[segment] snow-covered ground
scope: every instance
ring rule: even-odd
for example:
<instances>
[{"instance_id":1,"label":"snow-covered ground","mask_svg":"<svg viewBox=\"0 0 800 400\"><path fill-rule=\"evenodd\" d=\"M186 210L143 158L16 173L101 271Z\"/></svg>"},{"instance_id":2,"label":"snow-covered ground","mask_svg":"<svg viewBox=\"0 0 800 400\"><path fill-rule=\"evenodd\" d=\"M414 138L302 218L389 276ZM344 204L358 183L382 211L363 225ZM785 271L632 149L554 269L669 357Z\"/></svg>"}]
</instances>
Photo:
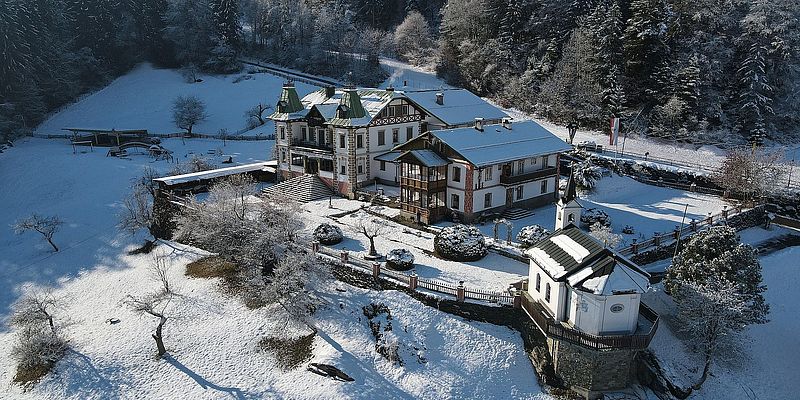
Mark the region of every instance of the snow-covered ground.
<instances>
[{"instance_id":1,"label":"snow-covered ground","mask_svg":"<svg viewBox=\"0 0 800 400\"><path fill-rule=\"evenodd\" d=\"M384 232L375 239L376 250L381 254L385 254L394 249L403 248L408 250L414 255L415 261L414 271L421 277L456 284L460 281L464 281L466 287L475 289L501 291L508 289L509 285L527 276L528 270L527 264L490 252L486 257L478 261L461 263L442 259L433 255L433 234L417 230L390 221L380 220L386 227ZM310 235L318 225L325 222L334 224L342 228L345 238L341 243L330 247L337 249L351 251L355 257L362 257L368 253L369 241L358 229L359 220L377 218L363 211L354 211L367 204L360 202L341 199L334 203L334 209L328 209L328 199L312 202L303 206L307 212L300 214L306 225L305 233ZM323 215L341 214L348 211L354 212L331 219ZM383 214L378 207L373 206L373 210Z\"/></svg>"},{"instance_id":2,"label":"snow-covered ground","mask_svg":"<svg viewBox=\"0 0 800 400\"><path fill-rule=\"evenodd\" d=\"M712 400L743 399L797 399L797 383L800 379L800 371L795 360L800 353L800 342L795 338L800 330L800 321L797 317L794 294L800 283L800 267L797 262L800 252L800 247L790 247L760 258L764 283L767 287L765 297L770 305L769 323L749 327L746 332L747 341L743 349L731 360L715 363L707 380L700 391L695 392L691 398ZM658 285L655 291L645 295L644 301L656 309L667 323L661 324L651 346L668 374L676 384L686 387L693 383L700 376L702 369L702 359L690 351L681 337L673 317L674 303L663 291L663 287ZM740 236L745 243L757 243L770 238L797 231L776 227L768 231L757 227L743 231Z\"/></svg>"},{"instance_id":3,"label":"snow-covered ground","mask_svg":"<svg viewBox=\"0 0 800 400\"><path fill-rule=\"evenodd\" d=\"M408 90L429 89L453 88L435 75L435 71L426 68L416 67L400 61L386 58L382 58L381 63L386 69L390 75L386 81L379 86L382 88L392 86L399 90L404 89Z\"/></svg>"},{"instance_id":4,"label":"snow-covered ground","mask_svg":"<svg viewBox=\"0 0 800 400\"><path fill-rule=\"evenodd\" d=\"M16 298L18 285L28 281L49 285L73 279L85 270L91 270L103 265L113 270L117 268L115 261L126 245L142 240L127 237L116 228L123 198L130 190L131 180L141 175L144 167L148 166L165 173L175 165L165 161L155 161L147 155L132 155L125 159L105 156L107 149L97 148L92 152L74 154L68 140L51 140L30 138L19 141L0 156L0 218L0 315L5 315L9 304ZM162 141L165 147L173 151L176 161L184 163L190 153L206 156L217 164L231 154L238 163L248 163L266 159L271 152L272 141L228 141L224 147L221 140L199 139L187 140L185 145L177 138ZM53 240L62 248L60 252L52 253L49 246L36 233L14 234L10 226L17 220L32 213L59 216L65 223ZM208 155L209 150L215 154L218 148L224 156Z\"/></svg>"},{"instance_id":5,"label":"snow-covered ground","mask_svg":"<svg viewBox=\"0 0 800 400\"><path fill-rule=\"evenodd\" d=\"M641 234L647 239L657 232L662 233L671 231L682 222L684 209L688 203L685 224L693 218L702 219L710 212L717 215L727 203L718 197L663 187L658 187L644 184L630 178L616 175L602 178L593 192L580 195L579 201L584 209L597 208L606 212L611 219L613 232L620 233L625 224L634 227L635 231L634 235L623 235L624 242L629 244L633 238L639 239ZM524 226L538 224L552 231L555 223L555 204L534 209L535 215L512 221L513 225L512 233L514 238ZM484 235L493 237L493 224L487 223L479 226ZM506 239L506 227L500 226L498 231L500 239ZM439 224L443 226L451 224L446 222Z\"/></svg>"},{"instance_id":6,"label":"snow-covered ground","mask_svg":"<svg viewBox=\"0 0 800 400\"><path fill-rule=\"evenodd\" d=\"M198 83L187 83L178 70L157 68L144 62L129 73L118 78L106 87L85 97L52 116L35 129L39 134L63 134L62 128L129 129L145 129L154 133L172 133L181 131L172 122L172 103L177 96L193 94L205 102L208 118L194 129L195 133L217 134L220 129L227 129L230 135L246 127L245 111L260 103L272 106L277 102L283 82L281 78L269 74L199 75L203 81ZM269 123L246 133L251 136L274 134L274 123ZM297 82L296 87L301 96L316 89L316 87ZM235 83L241 76L250 78ZM267 110L265 116L272 112Z\"/></svg>"},{"instance_id":7,"label":"snow-covered ground","mask_svg":"<svg viewBox=\"0 0 800 400\"><path fill-rule=\"evenodd\" d=\"M334 282L320 288L324 303L315 317L319 332L313 343L313 355L310 361L335 365L356 380L351 383L338 382L305 371L305 364L286 372L277 368L275 358L259 349L258 342L265 337L301 336L308 332L290 324L287 329L279 308L246 309L239 300L222 295L213 280L187 278L184 274L185 264L202 256L204 252L180 245L164 244L155 250L168 255L171 265L169 274L177 294L166 314L170 317L165 327L165 342L170 355L164 360L157 359L150 334L156 322L153 317L136 315L123 304L127 295L142 295L155 291L158 286L148 278L149 255L131 256L117 254L63 284L54 294L66 306L56 314L57 321L64 321L63 333L69 340L70 349L54 370L28 392L10 384L14 369L8 357L0 357L0 398L37 399L182 398L292 399L529 398L546 398L537 384L533 369L523 350L519 333L505 327L465 321L422 304L401 293L369 291ZM371 303L384 303L391 310L393 328L400 341L405 366L396 366L376 354L374 338L360 308ZM6 355L14 336L4 332L0 336L0 350ZM116 324L105 323L108 318L120 319ZM424 357L428 362L418 363L416 354Z\"/></svg>"}]
</instances>

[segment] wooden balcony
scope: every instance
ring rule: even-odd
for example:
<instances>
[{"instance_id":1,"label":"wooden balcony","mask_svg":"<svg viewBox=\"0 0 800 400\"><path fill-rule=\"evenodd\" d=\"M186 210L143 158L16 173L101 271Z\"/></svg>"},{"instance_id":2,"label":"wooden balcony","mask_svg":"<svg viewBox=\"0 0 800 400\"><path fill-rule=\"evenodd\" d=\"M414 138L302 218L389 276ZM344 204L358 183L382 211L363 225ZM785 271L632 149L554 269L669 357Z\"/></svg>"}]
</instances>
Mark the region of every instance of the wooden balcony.
<instances>
[{"instance_id":1,"label":"wooden balcony","mask_svg":"<svg viewBox=\"0 0 800 400\"><path fill-rule=\"evenodd\" d=\"M513 185L525 182L532 181L540 179L547 177L556 175L557 171L556 167L549 167L543 169L532 171L517 175L509 175L503 174L500 178L500 183L504 185Z\"/></svg>"},{"instance_id":2,"label":"wooden balcony","mask_svg":"<svg viewBox=\"0 0 800 400\"><path fill-rule=\"evenodd\" d=\"M562 340L594 350L604 350L627 349L635 350L647 348L657 330L659 322L659 315L644 303L640 303L639 312L641 318L650 325L640 333L640 328L636 333L629 335L592 335L567 326L554 320L548 312L526 292L523 292L522 301L522 307L536 324L547 336Z\"/></svg>"},{"instance_id":3,"label":"wooden balcony","mask_svg":"<svg viewBox=\"0 0 800 400\"><path fill-rule=\"evenodd\" d=\"M325 152L333 151L332 147L325 144L319 144L315 142L311 142L295 139L290 143L294 150L301 150L305 149L309 151L327 151Z\"/></svg>"},{"instance_id":4,"label":"wooden balcony","mask_svg":"<svg viewBox=\"0 0 800 400\"><path fill-rule=\"evenodd\" d=\"M433 181L429 181L425 180L415 179L403 176L401 178L401 187L404 187L422 190L430 192L434 192L441 191L445 190L447 186L447 182L445 179Z\"/></svg>"}]
</instances>

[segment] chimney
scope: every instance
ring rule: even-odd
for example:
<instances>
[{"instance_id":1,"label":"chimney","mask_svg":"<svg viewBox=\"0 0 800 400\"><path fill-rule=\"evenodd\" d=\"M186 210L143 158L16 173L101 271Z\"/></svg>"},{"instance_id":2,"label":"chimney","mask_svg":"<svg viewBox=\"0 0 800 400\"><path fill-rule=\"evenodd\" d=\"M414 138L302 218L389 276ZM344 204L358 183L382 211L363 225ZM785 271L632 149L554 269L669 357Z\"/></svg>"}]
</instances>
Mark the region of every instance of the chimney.
<instances>
[{"instance_id":1,"label":"chimney","mask_svg":"<svg viewBox=\"0 0 800 400\"><path fill-rule=\"evenodd\" d=\"M443 105L444 101L444 94L440 92L438 92L435 94L436 98L436 103L439 105Z\"/></svg>"},{"instance_id":2,"label":"chimney","mask_svg":"<svg viewBox=\"0 0 800 400\"><path fill-rule=\"evenodd\" d=\"M406 87L408 86L408 81L406 80L403 81L403 86Z\"/></svg>"},{"instance_id":3,"label":"chimney","mask_svg":"<svg viewBox=\"0 0 800 400\"><path fill-rule=\"evenodd\" d=\"M325 93L327 98L330 98L334 96L335 94L335 87L333 86L325 86Z\"/></svg>"},{"instance_id":4,"label":"chimney","mask_svg":"<svg viewBox=\"0 0 800 400\"><path fill-rule=\"evenodd\" d=\"M512 128L512 122L511 118L506 117L504 118L503 118L501 123L503 127L509 130L513 129Z\"/></svg>"},{"instance_id":5,"label":"chimney","mask_svg":"<svg viewBox=\"0 0 800 400\"><path fill-rule=\"evenodd\" d=\"M483 132L483 128L484 120L483 118L475 118L475 126L474 126L476 130Z\"/></svg>"}]
</instances>

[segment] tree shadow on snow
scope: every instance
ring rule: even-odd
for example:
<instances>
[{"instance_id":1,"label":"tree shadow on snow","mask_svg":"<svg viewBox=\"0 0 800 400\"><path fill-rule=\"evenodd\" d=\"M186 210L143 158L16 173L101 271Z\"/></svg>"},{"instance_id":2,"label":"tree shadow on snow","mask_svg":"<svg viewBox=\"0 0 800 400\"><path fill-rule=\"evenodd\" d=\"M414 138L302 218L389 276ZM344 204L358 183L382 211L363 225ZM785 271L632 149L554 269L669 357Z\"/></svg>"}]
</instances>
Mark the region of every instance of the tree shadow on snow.
<instances>
[{"instance_id":1,"label":"tree shadow on snow","mask_svg":"<svg viewBox=\"0 0 800 400\"><path fill-rule=\"evenodd\" d=\"M112 400L120 398L120 387L111 382L120 382L119 376L116 376L117 369L105 370L102 368L97 368L90 357L74 349L68 349L67 354L57 365L56 375L53 381L60 381L64 383L64 393L65 397L72 397L83 398L90 397L102 392L103 398Z\"/></svg>"},{"instance_id":2,"label":"tree shadow on snow","mask_svg":"<svg viewBox=\"0 0 800 400\"><path fill-rule=\"evenodd\" d=\"M224 387L213 383L207 380L183 364L178 360L169 355L165 355L164 358L168 363L191 378L204 389L210 389L225 393L236 399L255 399L260 397L253 394L245 392L238 388L232 387Z\"/></svg>"}]
</instances>

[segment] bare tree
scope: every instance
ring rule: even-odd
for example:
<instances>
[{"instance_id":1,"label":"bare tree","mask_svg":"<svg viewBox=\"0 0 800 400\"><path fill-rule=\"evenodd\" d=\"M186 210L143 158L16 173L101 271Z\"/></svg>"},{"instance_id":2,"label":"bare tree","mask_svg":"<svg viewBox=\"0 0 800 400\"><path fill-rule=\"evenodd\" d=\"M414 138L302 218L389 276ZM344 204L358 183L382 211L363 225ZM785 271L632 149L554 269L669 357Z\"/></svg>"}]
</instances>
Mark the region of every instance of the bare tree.
<instances>
[{"instance_id":1,"label":"bare tree","mask_svg":"<svg viewBox=\"0 0 800 400\"><path fill-rule=\"evenodd\" d=\"M168 319L165 312L171 300L172 296L161 293L142 297L129 296L126 302L131 309L141 314L148 314L159 319L159 321L152 336L156 343L158 352L158 356L162 356L167 352L163 340L163 328Z\"/></svg>"},{"instance_id":2,"label":"bare tree","mask_svg":"<svg viewBox=\"0 0 800 400\"><path fill-rule=\"evenodd\" d=\"M12 314L10 318L10 323L17 327L37 325L46 323L54 334L56 332L55 327L53 313L57 306L57 301L50 290L44 291L33 290L22 296L12 307Z\"/></svg>"},{"instance_id":3,"label":"bare tree","mask_svg":"<svg viewBox=\"0 0 800 400\"><path fill-rule=\"evenodd\" d=\"M169 277L169 270L170 264L165 256L161 254L154 254L150 268L151 279L161 284L161 290L166 295L174 295Z\"/></svg>"},{"instance_id":4,"label":"bare tree","mask_svg":"<svg viewBox=\"0 0 800 400\"><path fill-rule=\"evenodd\" d=\"M292 320L300 321L315 331L317 330L308 322L307 318L316 308L318 300L313 294L312 288L315 283L320 281L325 274L325 270L320 262L315 257L304 250L294 247L282 255L276 263L274 271L270 278L270 282L266 290L267 297L278 303L287 313L287 323Z\"/></svg>"},{"instance_id":5,"label":"bare tree","mask_svg":"<svg viewBox=\"0 0 800 400\"><path fill-rule=\"evenodd\" d=\"M59 249L52 240L54 235L60 228L63 223L57 216L44 217L37 214L32 214L32 215L16 222L13 227L16 234L21 234L27 231L35 231L41 234L53 248L57 253Z\"/></svg>"},{"instance_id":6,"label":"bare tree","mask_svg":"<svg viewBox=\"0 0 800 400\"><path fill-rule=\"evenodd\" d=\"M784 156L778 151L771 152L754 149L736 149L729 153L714 178L718 184L733 194L742 196L746 200L750 200L776 193L781 189L780 181L784 174L784 170L780 162Z\"/></svg>"},{"instance_id":7,"label":"bare tree","mask_svg":"<svg viewBox=\"0 0 800 400\"><path fill-rule=\"evenodd\" d=\"M189 95L191 96L180 96L175 99L172 110L173 114L173 121L178 128L186 130L187 134L191 137L193 128L196 124L203 122L207 117L204 103L199 98Z\"/></svg>"},{"instance_id":8,"label":"bare tree","mask_svg":"<svg viewBox=\"0 0 800 400\"><path fill-rule=\"evenodd\" d=\"M247 119L247 124L248 128L254 128L265 124L265 120L263 115L265 111L270 110L272 106L260 103L246 111L245 116Z\"/></svg>"},{"instance_id":9,"label":"bare tree","mask_svg":"<svg viewBox=\"0 0 800 400\"><path fill-rule=\"evenodd\" d=\"M153 204L155 193L151 193L148 186L141 184L134 184L132 192L123 201L124 210L120 213L119 227L133 234L140 229L147 229L151 236L155 239L156 221L153 209Z\"/></svg>"},{"instance_id":10,"label":"bare tree","mask_svg":"<svg viewBox=\"0 0 800 400\"><path fill-rule=\"evenodd\" d=\"M8 323L16 329L17 341L12 345L10 356L17 364L17 370L14 380L18 382L28 382L36 380L48 372L54 363L62 357L67 346L65 340L58 334L54 320L54 313L58 308L58 301L49 290L44 291L32 290L27 292L11 306L12 313Z\"/></svg>"},{"instance_id":11,"label":"bare tree","mask_svg":"<svg viewBox=\"0 0 800 400\"><path fill-rule=\"evenodd\" d=\"M374 242L375 238L385 233L387 228L385 224L377 218L366 217L358 220L356 227L365 237L367 237L370 243L370 247L368 257L375 258L380 257L376 250Z\"/></svg>"},{"instance_id":12,"label":"bare tree","mask_svg":"<svg viewBox=\"0 0 800 400\"><path fill-rule=\"evenodd\" d=\"M676 294L678 313L682 329L690 335L691 342L700 351L704 358L704 366L701 377L693 386L695 390L699 389L707 378L713 359L723 357L733 357L736 353L737 346L742 338L740 334L750 322L747 309L748 301L740 292L734 283L713 276L704 283L684 282Z\"/></svg>"}]
</instances>

